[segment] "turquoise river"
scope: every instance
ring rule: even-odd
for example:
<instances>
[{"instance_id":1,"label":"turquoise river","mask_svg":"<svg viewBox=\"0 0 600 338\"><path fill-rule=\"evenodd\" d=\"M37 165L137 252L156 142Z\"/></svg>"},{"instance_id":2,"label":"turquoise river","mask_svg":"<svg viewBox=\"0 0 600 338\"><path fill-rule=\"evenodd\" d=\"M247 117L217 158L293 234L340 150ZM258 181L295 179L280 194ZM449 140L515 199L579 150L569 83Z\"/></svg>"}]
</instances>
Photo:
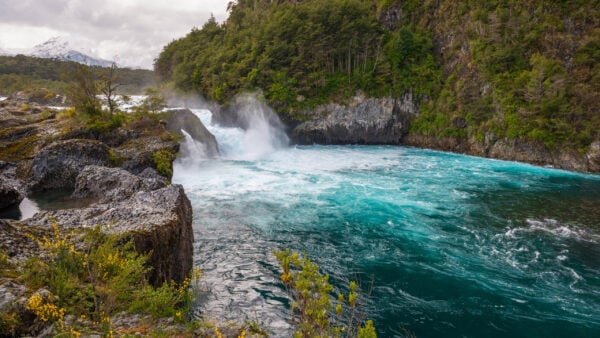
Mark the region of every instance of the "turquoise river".
<instances>
[{"instance_id":1,"label":"turquoise river","mask_svg":"<svg viewBox=\"0 0 600 338\"><path fill-rule=\"evenodd\" d=\"M360 281L364 296L361 300L368 318L373 319L380 337L564 337L600 337L600 177L516 163L397 146L285 146L285 140L264 121L251 124L247 130L210 126L210 111L194 110L217 138L222 154L218 159L204 159L202 145L187 139L185 156L176 162L173 182L183 185L194 208L195 264L204 270L203 292L196 306L196 313L220 320L255 320L266 326L275 337L290 336L289 303L278 276L280 272L272 250L288 248L305 253L321 267L337 290L345 291L350 280Z\"/></svg>"}]
</instances>

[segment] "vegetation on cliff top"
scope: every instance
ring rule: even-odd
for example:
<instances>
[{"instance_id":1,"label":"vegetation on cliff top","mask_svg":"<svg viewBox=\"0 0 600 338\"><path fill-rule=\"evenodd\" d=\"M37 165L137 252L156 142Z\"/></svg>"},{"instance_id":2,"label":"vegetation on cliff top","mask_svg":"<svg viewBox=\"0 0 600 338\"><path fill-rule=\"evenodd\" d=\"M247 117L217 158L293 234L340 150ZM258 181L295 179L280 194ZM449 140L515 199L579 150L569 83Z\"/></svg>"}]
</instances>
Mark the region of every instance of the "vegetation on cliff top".
<instances>
[{"instance_id":1,"label":"vegetation on cliff top","mask_svg":"<svg viewBox=\"0 0 600 338\"><path fill-rule=\"evenodd\" d=\"M209 99L224 103L242 91L261 89L269 103L279 112L293 115L303 109L333 100L343 101L360 89L371 96L399 96L409 88L420 94L432 96L441 75L433 59L433 47L429 33L407 27L397 32L386 32L379 23L370 1L355 0L310 1L238 1L230 4L228 20L221 25L211 18L201 29L194 29L184 38L174 41L165 47L155 64L155 71L162 80L170 82L178 89L199 92Z\"/></svg>"},{"instance_id":2,"label":"vegetation on cliff top","mask_svg":"<svg viewBox=\"0 0 600 338\"><path fill-rule=\"evenodd\" d=\"M600 99L600 9L596 1L551 1L547 0L507 1L367 0L295 1L240 0L230 3L228 19L221 25L212 18L199 29L193 29L188 35L165 46L155 63L155 70L160 78L180 90L198 92L210 99L225 103L240 91L261 89L269 103L280 113L296 117L301 110L330 101L342 101L360 89L371 97L400 96L410 89L420 102L421 112L413 121L411 132L436 137L447 136L478 139L520 138L544 143L550 148L564 146L582 151L593 141L600 138Z\"/></svg>"}]
</instances>

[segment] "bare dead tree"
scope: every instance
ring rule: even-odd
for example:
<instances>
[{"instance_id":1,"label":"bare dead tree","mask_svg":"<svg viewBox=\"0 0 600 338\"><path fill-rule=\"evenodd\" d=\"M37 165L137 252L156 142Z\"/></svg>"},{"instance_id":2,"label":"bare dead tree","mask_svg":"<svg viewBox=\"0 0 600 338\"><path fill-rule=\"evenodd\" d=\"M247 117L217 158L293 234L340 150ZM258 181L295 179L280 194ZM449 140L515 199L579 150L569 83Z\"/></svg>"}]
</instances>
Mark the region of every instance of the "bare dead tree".
<instances>
[{"instance_id":1,"label":"bare dead tree","mask_svg":"<svg viewBox=\"0 0 600 338\"><path fill-rule=\"evenodd\" d=\"M116 96L116 89L122 85L118 83L119 79L117 72L118 70L117 63L113 62L110 67L105 70L100 76L101 85L100 86L101 91L105 96L107 101L107 105L110 113L113 114L113 113L117 107Z\"/></svg>"}]
</instances>

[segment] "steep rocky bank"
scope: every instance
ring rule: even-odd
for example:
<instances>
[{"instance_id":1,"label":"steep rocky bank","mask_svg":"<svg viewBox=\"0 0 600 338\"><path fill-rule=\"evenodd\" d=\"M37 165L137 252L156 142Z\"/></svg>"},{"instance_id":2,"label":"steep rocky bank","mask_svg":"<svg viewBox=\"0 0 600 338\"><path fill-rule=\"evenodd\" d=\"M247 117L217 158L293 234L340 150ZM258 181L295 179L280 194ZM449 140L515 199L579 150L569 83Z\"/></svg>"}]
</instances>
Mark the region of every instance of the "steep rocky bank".
<instances>
[{"instance_id":1,"label":"steep rocky bank","mask_svg":"<svg viewBox=\"0 0 600 338\"><path fill-rule=\"evenodd\" d=\"M179 150L179 142L182 138L181 129L186 130L194 140L204 143L212 155L218 155L218 147L214 137L189 110L170 110L164 120L148 119L129 122L119 128L101 133L91 131L64 111L18 97L0 102L0 210L18 205L26 196L34 193L38 195L57 190L71 192L69 200L80 201L75 208L56 210L43 210L25 220L0 219L0 249L9 264L18 265L39 254L40 248L33 238L51 237L53 221L62 229L77 229L102 225L105 232L122 235L133 240L138 253L149 255L147 262L151 269L146 277L152 285L157 286L173 281L180 284L189 274L193 265L192 208L182 186L170 184L173 162ZM22 301L27 290L15 280L3 278L0 282L0 289L6 290L0 296L0 312ZM31 328L23 332L38 333L44 328Z\"/></svg>"},{"instance_id":2,"label":"steep rocky bank","mask_svg":"<svg viewBox=\"0 0 600 338\"><path fill-rule=\"evenodd\" d=\"M407 135L410 125L410 116L418 111L410 94L399 100L391 98L374 99L370 98L366 99L361 95L355 97L345 106L333 103L319 106L312 111L305 113L309 120L295 127L290 135L295 142L302 144L310 144L314 143L325 144L400 144L403 138Z\"/></svg>"},{"instance_id":3,"label":"steep rocky bank","mask_svg":"<svg viewBox=\"0 0 600 338\"><path fill-rule=\"evenodd\" d=\"M72 192L69 200L86 202L75 208L59 210L44 210L25 220L1 220L0 250L7 255L8 261L16 264L38 254L38 245L24 233L33 233L40 238L51 233L54 220L63 230L104 225L107 232L122 234L133 239L137 250L143 254L149 254L148 263L152 268L147 278L155 287L169 281L182 282L192 268L193 242L191 205L181 185L171 185L169 171L163 167L171 168L179 148L181 129L185 130L197 141L204 143L212 155L218 154L218 147L214 137L189 110L173 110L168 112L163 121L150 119L130 122L119 128L101 133L93 132L61 110L19 96L0 102L0 209L15 207L29 194L60 190ZM163 172L159 174L162 165Z\"/></svg>"},{"instance_id":4,"label":"steep rocky bank","mask_svg":"<svg viewBox=\"0 0 600 338\"><path fill-rule=\"evenodd\" d=\"M70 118L61 115L61 111L31 101L26 103L20 98L2 101L0 108L0 174L0 193L2 197L2 208L17 204L29 193L42 193L52 190L73 191L70 199L90 201L87 207L63 210L43 211L24 221L5 221L18 228L24 225L32 229L38 228L42 232L50 230L50 216L63 228L73 228L91 226L99 224L110 225L111 232L130 233L141 253L152 252L150 260L153 270L149 278L153 284L158 285L169 280L182 281L192 266L192 248L193 236L191 228L192 211L189 202L181 186L167 184L170 177L159 176L156 153L174 154L166 165L171 166L179 147L177 139L165 129L176 130L182 129L189 130L193 138L208 145L208 150L219 153L215 140L198 119L190 119L191 113L187 110L175 110L168 113L165 122L132 123L102 135L90 132ZM3 237L0 247L8 253L15 252L11 247L16 241Z\"/></svg>"},{"instance_id":5,"label":"steep rocky bank","mask_svg":"<svg viewBox=\"0 0 600 338\"><path fill-rule=\"evenodd\" d=\"M542 143L523 139L495 138L494 134L488 134L483 141L465 137L441 137L418 134L410 130L410 123L419 114L418 104L410 94L399 99L387 98L378 99L355 96L346 106L334 103L319 106L313 110L304 112L305 121L291 130L291 137L294 142L301 144L381 144L404 145L466 154L483 157L523 162L544 166L550 166L562 169L583 172L600 173L600 141L595 141L585 153L569 148L550 149ZM466 121L457 119L454 124L459 128L464 128Z\"/></svg>"}]
</instances>

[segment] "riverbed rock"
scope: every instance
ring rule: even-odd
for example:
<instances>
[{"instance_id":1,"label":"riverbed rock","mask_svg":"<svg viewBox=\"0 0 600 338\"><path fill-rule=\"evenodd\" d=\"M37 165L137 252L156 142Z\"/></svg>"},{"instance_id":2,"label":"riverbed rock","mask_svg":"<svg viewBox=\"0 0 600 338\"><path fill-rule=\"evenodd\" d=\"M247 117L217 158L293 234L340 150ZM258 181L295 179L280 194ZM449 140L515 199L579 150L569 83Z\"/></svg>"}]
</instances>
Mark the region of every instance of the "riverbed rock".
<instances>
[{"instance_id":1,"label":"riverbed rock","mask_svg":"<svg viewBox=\"0 0 600 338\"><path fill-rule=\"evenodd\" d=\"M166 152L175 155L179 152L180 146L178 142L170 137L166 138L161 135L148 135L129 140L122 145L113 149L115 155L120 163L120 167L136 175L141 173L148 168L152 168L156 169L156 164L153 158L157 152ZM166 177L169 179L172 177Z\"/></svg>"},{"instance_id":2,"label":"riverbed rock","mask_svg":"<svg viewBox=\"0 0 600 338\"><path fill-rule=\"evenodd\" d=\"M205 152L204 156L211 157L219 155L219 148L215 136L205 127L201 121L193 112L188 109L171 109L166 112L166 129L173 134L183 136L182 129L194 139L194 140L203 144Z\"/></svg>"},{"instance_id":3,"label":"riverbed rock","mask_svg":"<svg viewBox=\"0 0 600 338\"><path fill-rule=\"evenodd\" d=\"M18 179L16 171L17 169L16 165L12 164L2 161L0 161L0 210L13 205L17 204L21 202L25 196L21 181Z\"/></svg>"},{"instance_id":4,"label":"riverbed rock","mask_svg":"<svg viewBox=\"0 0 600 338\"><path fill-rule=\"evenodd\" d=\"M586 155L586 157L588 161L589 170L593 172L600 173L600 141L596 141L591 144L589 149Z\"/></svg>"},{"instance_id":5,"label":"riverbed rock","mask_svg":"<svg viewBox=\"0 0 600 338\"><path fill-rule=\"evenodd\" d=\"M83 168L88 165L94 165L109 166L109 149L104 143L92 140L76 139L70 140L60 141L54 142L41 150L33 159L32 172L29 189L36 192L41 191L46 191L52 189L74 189L76 177Z\"/></svg>"},{"instance_id":6,"label":"riverbed rock","mask_svg":"<svg viewBox=\"0 0 600 338\"><path fill-rule=\"evenodd\" d=\"M112 201L121 201L129 197L134 193L144 188L143 180L139 177L119 168L111 168L100 166L86 166L79 174L76 178L75 189L71 196L73 198L84 198L97 199L100 203Z\"/></svg>"},{"instance_id":7,"label":"riverbed rock","mask_svg":"<svg viewBox=\"0 0 600 338\"><path fill-rule=\"evenodd\" d=\"M121 201L113 201L106 203L97 203L84 208L40 212L22 223L27 225L50 228L53 219L62 227L67 228L92 227L98 225L104 225L109 232L121 234L125 234L133 239L137 250L141 253L152 253L147 263L153 268L148 280L154 285L160 285L171 280L181 283L192 267L193 251L192 212L191 205L181 185L171 185L161 189L150 191L138 191L129 198Z\"/></svg>"},{"instance_id":8,"label":"riverbed rock","mask_svg":"<svg viewBox=\"0 0 600 338\"><path fill-rule=\"evenodd\" d=\"M307 113L310 119L294 128L291 138L296 142L302 144L399 144L409 131L410 123L410 115L417 111L417 107L411 95L399 100L392 98L366 98L358 97L354 99L347 105L332 103L320 106L312 111Z\"/></svg>"}]
</instances>

